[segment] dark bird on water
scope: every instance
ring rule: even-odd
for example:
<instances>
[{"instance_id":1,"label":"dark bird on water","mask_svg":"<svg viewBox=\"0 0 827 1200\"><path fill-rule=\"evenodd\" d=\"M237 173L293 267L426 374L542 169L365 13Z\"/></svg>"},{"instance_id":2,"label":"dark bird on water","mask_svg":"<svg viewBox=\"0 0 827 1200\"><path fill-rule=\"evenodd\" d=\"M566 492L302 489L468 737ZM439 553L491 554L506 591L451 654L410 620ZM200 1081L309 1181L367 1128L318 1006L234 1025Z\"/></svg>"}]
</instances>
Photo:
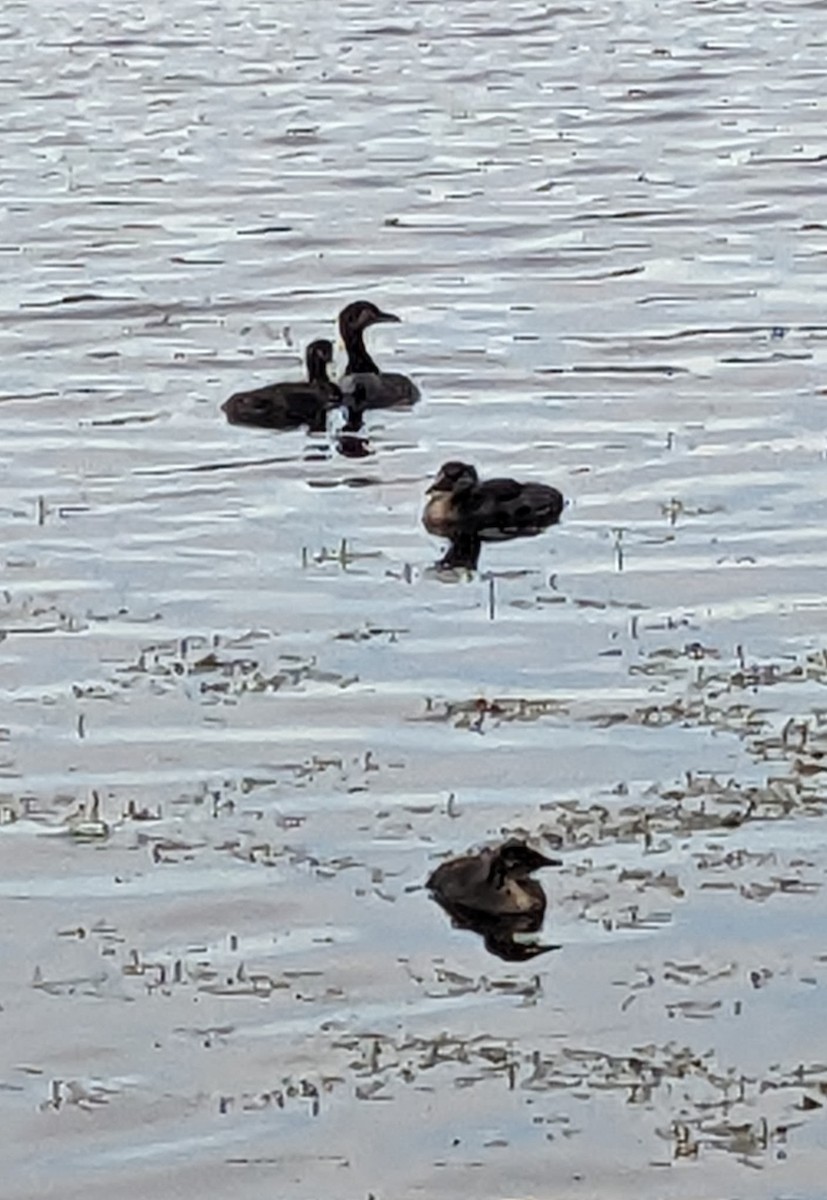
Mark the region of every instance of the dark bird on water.
<instances>
[{"instance_id":1,"label":"dark bird on water","mask_svg":"<svg viewBox=\"0 0 827 1200\"><path fill-rule=\"evenodd\" d=\"M236 393L227 400L222 407L230 423L251 425L284 430L307 426L312 433L325 431L327 412L342 403L342 394L337 384L328 378L328 367L333 358L333 344L325 338L310 342L306 351L307 380L278 382L250 391Z\"/></svg>"},{"instance_id":2,"label":"dark bird on water","mask_svg":"<svg viewBox=\"0 0 827 1200\"><path fill-rule=\"evenodd\" d=\"M560 865L558 860L548 858L516 837L500 846L448 861L436 869L427 881L427 885L456 928L469 929L481 935L489 952L506 961L524 961L560 947L543 943L526 936L537 932L542 925L546 907L546 897L541 885L529 876L541 867Z\"/></svg>"},{"instance_id":3,"label":"dark bird on water","mask_svg":"<svg viewBox=\"0 0 827 1200\"><path fill-rule=\"evenodd\" d=\"M346 400L359 385L363 389L362 408L409 407L421 397L418 388L406 375L381 371L367 350L364 340L364 331L371 326L380 323L398 323L401 319L393 314L384 312L370 301L360 300L347 305L339 315L339 329L348 357L345 373L340 382Z\"/></svg>"},{"instance_id":4,"label":"dark bird on water","mask_svg":"<svg viewBox=\"0 0 827 1200\"><path fill-rule=\"evenodd\" d=\"M506 918L530 915L542 919L546 906L546 897L541 885L529 876L542 867L561 866L561 861L547 857L518 838L511 838L500 846L450 860L437 867L427 881L427 887L443 905L492 918Z\"/></svg>"},{"instance_id":5,"label":"dark bird on water","mask_svg":"<svg viewBox=\"0 0 827 1200\"><path fill-rule=\"evenodd\" d=\"M438 565L445 568L476 568L482 542L507 540L538 534L558 521L564 506L564 498L558 490L548 485L534 482L521 483L512 479L502 478L480 481L476 468L466 463L452 460L441 467L436 480L429 489L422 520L427 532L450 540L450 546Z\"/></svg>"}]
</instances>

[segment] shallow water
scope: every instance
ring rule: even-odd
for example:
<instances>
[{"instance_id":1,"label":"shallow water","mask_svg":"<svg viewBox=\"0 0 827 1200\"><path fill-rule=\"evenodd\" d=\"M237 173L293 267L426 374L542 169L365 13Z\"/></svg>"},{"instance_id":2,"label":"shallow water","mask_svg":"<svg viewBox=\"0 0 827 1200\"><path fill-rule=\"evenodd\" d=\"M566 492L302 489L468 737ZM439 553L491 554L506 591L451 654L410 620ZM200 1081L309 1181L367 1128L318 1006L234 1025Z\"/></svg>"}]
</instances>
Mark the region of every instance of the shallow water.
<instances>
[{"instance_id":1,"label":"shallow water","mask_svg":"<svg viewBox=\"0 0 827 1200\"><path fill-rule=\"evenodd\" d=\"M3 1197L97 1200L128 1183L129 1194L304 1198L820 1196L827 1070L823 1028L827 609L824 262L823 6L810 3L512 4L358 3L215 7L176 3L131 10L103 3L57 14L13 2L3 14L0 342L3 358L0 857ZM412 374L424 393L415 411L368 413L369 458L336 455L335 438L227 427L218 406L230 392L298 372L307 340L332 334L338 308L364 294L404 318L369 339L382 365ZM420 885L438 860L512 831L563 839L563 869L546 873L549 954L520 965L494 959L470 931L454 930ZM538 538L484 549L478 575L450 582L430 569L442 549L418 524L423 492L439 463L450 458L559 485L570 501L561 526Z\"/></svg>"}]
</instances>

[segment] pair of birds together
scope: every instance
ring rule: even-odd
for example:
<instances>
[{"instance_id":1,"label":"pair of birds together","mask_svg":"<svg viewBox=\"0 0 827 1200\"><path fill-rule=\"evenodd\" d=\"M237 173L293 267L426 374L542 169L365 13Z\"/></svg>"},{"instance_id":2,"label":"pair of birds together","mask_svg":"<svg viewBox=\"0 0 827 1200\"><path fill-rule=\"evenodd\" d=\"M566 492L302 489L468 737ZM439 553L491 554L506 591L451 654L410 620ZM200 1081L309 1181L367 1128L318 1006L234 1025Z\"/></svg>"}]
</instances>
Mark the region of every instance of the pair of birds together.
<instances>
[{"instance_id":1,"label":"pair of birds together","mask_svg":"<svg viewBox=\"0 0 827 1200\"><path fill-rule=\"evenodd\" d=\"M230 422L289 430L305 426L312 432L324 432L329 411L342 407L347 415L344 430L350 435L361 429L366 409L412 407L421 393L406 375L380 371L364 344L364 331L377 323L399 322L400 317L383 311L370 301L360 300L347 305L339 315L339 330L347 355L347 370L337 383L329 378L328 369L333 360L334 346L326 338L310 342L306 352L307 380L282 382L232 395L222 407ZM508 540L538 534L559 520L565 501L557 489L541 483L499 478L481 481L474 465L454 460L442 465L429 491L422 520L427 531L449 541L449 548L437 566L448 569L476 569L483 542Z\"/></svg>"},{"instance_id":2,"label":"pair of birds together","mask_svg":"<svg viewBox=\"0 0 827 1200\"><path fill-rule=\"evenodd\" d=\"M370 301L357 301L346 306L338 316L339 332L347 354L346 370L338 383L329 378L328 369L334 358L334 346L328 339L317 339L309 344L305 353L307 380L285 381L232 395L222 406L230 422L279 429L291 429L307 426L311 432L324 432L328 412L341 406L352 417L368 408L392 408L409 407L416 403L420 395L418 388L407 376L390 372L381 372L365 346L364 333L368 327L381 323L399 323L400 317L383 311Z\"/></svg>"}]
</instances>

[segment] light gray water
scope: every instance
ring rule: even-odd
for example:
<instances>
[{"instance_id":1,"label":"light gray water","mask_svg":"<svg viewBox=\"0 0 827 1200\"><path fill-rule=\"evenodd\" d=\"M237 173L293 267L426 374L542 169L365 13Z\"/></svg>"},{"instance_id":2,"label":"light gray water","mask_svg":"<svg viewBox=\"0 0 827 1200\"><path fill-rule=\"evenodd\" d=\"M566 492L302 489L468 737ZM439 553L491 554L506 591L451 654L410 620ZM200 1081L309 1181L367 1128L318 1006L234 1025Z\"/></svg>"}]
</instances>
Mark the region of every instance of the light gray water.
<instances>
[{"instance_id":1,"label":"light gray water","mask_svg":"<svg viewBox=\"0 0 827 1200\"><path fill-rule=\"evenodd\" d=\"M808 1197L823 1196L827 845L827 570L825 9L822 3L673 0L558 4L358 0L269 5L70 5L52 13L29 2L3 7L0 344L3 359L0 879L0 1100L3 1200L225 1196L240 1200ZM363 296L404 318L369 335L380 363L413 376L424 395L414 411L369 413L370 458L342 458L330 438L226 426L219 405L232 391L297 374L307 341L334 334L338 309ZM439 859L514 831L563 837L563 869L545 874L553 952L524 964L498 961L471 932L454 929L420 886ZM425 488L441 461L459 456L483 472L551 481L570 499L562 524L537 539L484 548L479 574L451 582L430 570L442 549L418 524Z\"/></svg>"}]
</instances>

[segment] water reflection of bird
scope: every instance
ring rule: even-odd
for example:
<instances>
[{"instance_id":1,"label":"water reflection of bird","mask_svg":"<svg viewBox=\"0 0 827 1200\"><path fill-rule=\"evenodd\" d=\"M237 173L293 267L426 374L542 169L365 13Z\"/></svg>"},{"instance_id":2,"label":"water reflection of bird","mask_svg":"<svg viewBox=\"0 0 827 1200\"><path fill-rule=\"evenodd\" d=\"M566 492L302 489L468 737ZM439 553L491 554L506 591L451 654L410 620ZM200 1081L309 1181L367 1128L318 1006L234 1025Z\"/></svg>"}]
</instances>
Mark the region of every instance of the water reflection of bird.
<instances>
[{"instance_id":1,"label":"water reflection of bird","mask_svg":"<svg viewBox=\"0 0 827 1200\"><path fill-rule=\"evenodd\" d=\"M441 467L436 480L430 488L422 519L427 532L449 539L450 547L438 565L444 567L476 569L482 541L497 541L535 535L559 521L564 505L563 495L556 489L546 484L532 482L522 483L502 477L480 482L476 468L466 463L452 460Z\"/></svg>"},{"instance_id":2,"label":"water reflection of bird","mask_svg":"<svg viewBox=\"0 0 827 1200\"><path fill-rule=\"evenodd\" d=\"M490 917L479 913L473 914L459 906L453 906L440 900L441 905L451 918L452 924L456 928L472 930L483 938L485 948L492 954L506 961L525 961L556 949L560 949L559 945L546 944L525 936L537 933L542 925L542 914L523 914L519 916Z\"/></svg>"},{"instance_id":3,"label":"water reflection of bird","mask_svg":"<svg viewBox=\"0 0 827 1200\"><path fill-rule=\"evenodd\" d=\"M287 430L305 425L313 432L324 432L328 410L340 404L343 398L339 387L328 378L327 369L333 358L333 346L329 340L319 339L309 344L306 351L307 381L281 381L251 391L237 393L230 397L222 407L230 423L251 425Z\"/></svg>"},{"instance_id":4,"label":"water reflection of bird","mask_svg":"<svg viewBox=\"0 0 827 1200\"><path fill-rule=\"evenodd\" d=\"M368 408L393 407L409 407L419 399L420 393L415 384L406 375L381 371L367 351L364 341L364 330L377 323L397 323L400 319L397 315L384 312L371 302L360 300L347 305L339 315L339 329L348 357L346 370L340 382L346 400L360 384L364 390L363 406Z\"/></svg>"},{"instance_id":5,"label":"water reflection of bird","mask_svg":"<svg viewBox=\"0 0 827 1200\"><path fill-rule=\"evenodd\" d=\"M364 383L357 382L353 392L349 395L344 410L345 420L336 434L334 444L337 451L343 456L351 458L362 458L370 456L373 452L370 445L369 436L364 427L364 416L366 397Z\"/></svg>"},{"instance_id":6,"label":"water reflection of bird","mask_svg":"<svg viewBox=\"0 0 827 1200\"><path fill-rule=\"evenodd\" d=\"M428 879L427 886L456 927L470 929L481 935L489 952L507 961L523 961L556 948L526 939L522 935L536 933L541 927L546 907L546 896L540 884L529 876L542 867L560 865L559 860L548 858L519 839L510 839L502 845L442 863Z\"/></svg>"}]
</instances>

